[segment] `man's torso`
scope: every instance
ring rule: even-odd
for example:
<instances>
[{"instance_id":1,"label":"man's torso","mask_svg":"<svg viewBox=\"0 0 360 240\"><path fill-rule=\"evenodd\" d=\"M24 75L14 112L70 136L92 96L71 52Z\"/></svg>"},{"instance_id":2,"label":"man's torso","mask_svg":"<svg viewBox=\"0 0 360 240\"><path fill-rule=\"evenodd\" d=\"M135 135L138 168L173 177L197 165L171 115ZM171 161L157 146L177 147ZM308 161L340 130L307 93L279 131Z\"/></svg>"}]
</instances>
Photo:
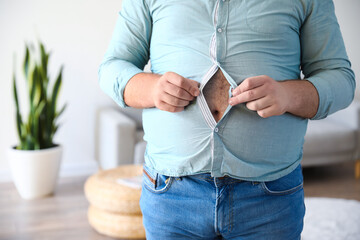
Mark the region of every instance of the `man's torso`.
<instances>
[{"instance_id":1,"label":"man's torso","mask_svg":"<svg viewBox=\"0 0 360 240\"><path fill-rule=\"evenodd\" d=\"M206 84L203 90L203 93L207 102L209 108L216 122L220 122L219 121L223 115L228 105L229 93L229 89L230 85L228 81L226 79L221 70L222 69L218 69L217 71Z\"/></svg>"}]
</instances>

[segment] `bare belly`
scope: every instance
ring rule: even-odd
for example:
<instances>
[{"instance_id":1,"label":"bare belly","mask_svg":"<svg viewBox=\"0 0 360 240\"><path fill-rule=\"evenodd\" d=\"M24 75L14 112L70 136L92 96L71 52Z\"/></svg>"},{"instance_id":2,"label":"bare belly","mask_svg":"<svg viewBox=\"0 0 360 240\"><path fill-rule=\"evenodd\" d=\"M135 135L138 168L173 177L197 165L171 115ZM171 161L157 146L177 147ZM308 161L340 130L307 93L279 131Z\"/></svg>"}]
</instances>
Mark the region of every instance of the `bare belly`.
<instances>
[{"instance_id":1,"label":"bare belly","mask_svg":"<svg viewBox=\"0 0 360 240\"><path fill-rule=\"evenodd\" d=\"M220 68L217 71L208 82L205 86L203 90L204 95L210 110L213 116L217 123L220 120L224 113L228 105L229 95L229 91L230 85L224 76Z\"/></svg>"}]
</instances>

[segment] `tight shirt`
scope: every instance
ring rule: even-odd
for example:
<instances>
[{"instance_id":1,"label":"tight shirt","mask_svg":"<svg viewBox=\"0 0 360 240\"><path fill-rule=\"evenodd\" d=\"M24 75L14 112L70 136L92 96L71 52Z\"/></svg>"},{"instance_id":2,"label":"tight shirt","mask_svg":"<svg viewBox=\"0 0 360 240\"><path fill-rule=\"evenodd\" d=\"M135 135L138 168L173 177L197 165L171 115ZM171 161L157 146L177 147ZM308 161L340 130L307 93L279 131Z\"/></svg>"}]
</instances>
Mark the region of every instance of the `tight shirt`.
<instances>
[{"instance_id":1,"label":"tight shirt","mask_svg":"<svg viewBox=\"0 0 360 240\"><path fill-rule=\"evenodd\" d=\"M99 69L99 82L102 89L121 107L128 107L124 101L123 95L126 84L134 75L143 71L144 67L150 59L152 73L162 74L171 71L199 82L201 94L181 112L172 113L153 108L143 109L143 117L144 139L147 143L145 158L147 166L162 174L170 176L181 176L202 173L210 173L215 177L227 176L250 181L268 181L277 179L289 173L297 167L302 158L302 149L308 120L288 113L267 118L261 118L257 113L246 108L245 104L228 106L220 121L216 122L210 111L203 93L204 87L212 76L220 69L230 85L228 94L245 79L252 76L267 75L278 81L300 79L301 74L316 87L319 97L319 108L313 119L321 119L349 105L354 97L355 81L331 0L273 0L269 1L249 0L124 0L110 44Z\"/></svg>"}]
</instances>

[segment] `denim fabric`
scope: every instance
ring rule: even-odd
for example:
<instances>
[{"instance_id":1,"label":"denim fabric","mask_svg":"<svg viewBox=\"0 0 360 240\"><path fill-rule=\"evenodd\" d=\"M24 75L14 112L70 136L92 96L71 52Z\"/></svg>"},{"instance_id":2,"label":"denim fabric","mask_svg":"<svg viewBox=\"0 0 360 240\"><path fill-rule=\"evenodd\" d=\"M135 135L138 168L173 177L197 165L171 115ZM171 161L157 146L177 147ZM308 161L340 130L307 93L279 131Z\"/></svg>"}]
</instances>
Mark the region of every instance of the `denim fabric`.
<instances>
[{"instance_id":1,"label":"denim fabric","mask_svg":"<svg viewBox=\"0 0 360 240\"><path fill-rule=\"evenodd\" d=\"M229 177L219 178L213 177L209 174L200 174L183 177L170 177L159 174L155 171L145 166L146 174L143 175L143 186L140 204L143 215L143 220L146 231L147 240L204 239L270 240L299 240L303 227L303 219L305 212L303 186L303 178L300 164L296 169L289 174L276 180L267 182L244 181Z\"/></svg>"},{"instance_id":2,"label":"denim fabric","mask_svg":"<svg viewBox=\"0 0 360 240\"><path fill-rule=\"evenodd\" d=\"M238 87L249 76L267 75L278 81L299 79L301 70L307 79L317 88L320 101L318 111L314 119L320 119L349 105L354 95L355 84L354 75L347 56L340 29L335 14L332 0L273 0L269 1L253 0L124 0L119 15L110 44L99 70L99 82L102 89L122 107L126 107L123 97L124 90L129 80L136 74L142 72L146 63L150 60L152 73L161 74L171 71L200 83L201 94L181 112L172 113L153 108L143 109L144 138L147 143L145 161L152 168L165 175L172 176L182 176L208 172L214 177L228 175L239 179L251 181L270 181L290 173L302 160L302 148L308 120L287 113L265 119L241 104L228 108L220 121L216 122L206 104L202 90L214 73L220 68L232 88Z\"/></svg>"}]
</instances>

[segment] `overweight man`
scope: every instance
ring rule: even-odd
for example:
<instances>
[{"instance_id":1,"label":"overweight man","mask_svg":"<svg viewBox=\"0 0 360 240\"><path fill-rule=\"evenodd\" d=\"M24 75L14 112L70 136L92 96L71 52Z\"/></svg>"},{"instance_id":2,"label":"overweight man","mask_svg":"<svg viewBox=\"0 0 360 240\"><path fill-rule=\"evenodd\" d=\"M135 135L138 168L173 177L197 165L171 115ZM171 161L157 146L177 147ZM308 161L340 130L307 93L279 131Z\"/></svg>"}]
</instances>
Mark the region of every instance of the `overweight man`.
<instances>
[{"instance_id":1,"label":"overweight man","mask_svg":"<svg viewBox=\"0 0 360 240\"><path fill-rule=\"evenodd\" d=\"M121 107L142 108L146 146L142 193L140 202L147 240L178 239L300 240L305 212L301 163L304 137L309 119L322 119L350 104L354 96L355 82L335 13L332 0L123 0L111 42L99 70L99 82L102 89ZM151 59L151 74L142 70Z\"/></svg>"}]
</instances>

